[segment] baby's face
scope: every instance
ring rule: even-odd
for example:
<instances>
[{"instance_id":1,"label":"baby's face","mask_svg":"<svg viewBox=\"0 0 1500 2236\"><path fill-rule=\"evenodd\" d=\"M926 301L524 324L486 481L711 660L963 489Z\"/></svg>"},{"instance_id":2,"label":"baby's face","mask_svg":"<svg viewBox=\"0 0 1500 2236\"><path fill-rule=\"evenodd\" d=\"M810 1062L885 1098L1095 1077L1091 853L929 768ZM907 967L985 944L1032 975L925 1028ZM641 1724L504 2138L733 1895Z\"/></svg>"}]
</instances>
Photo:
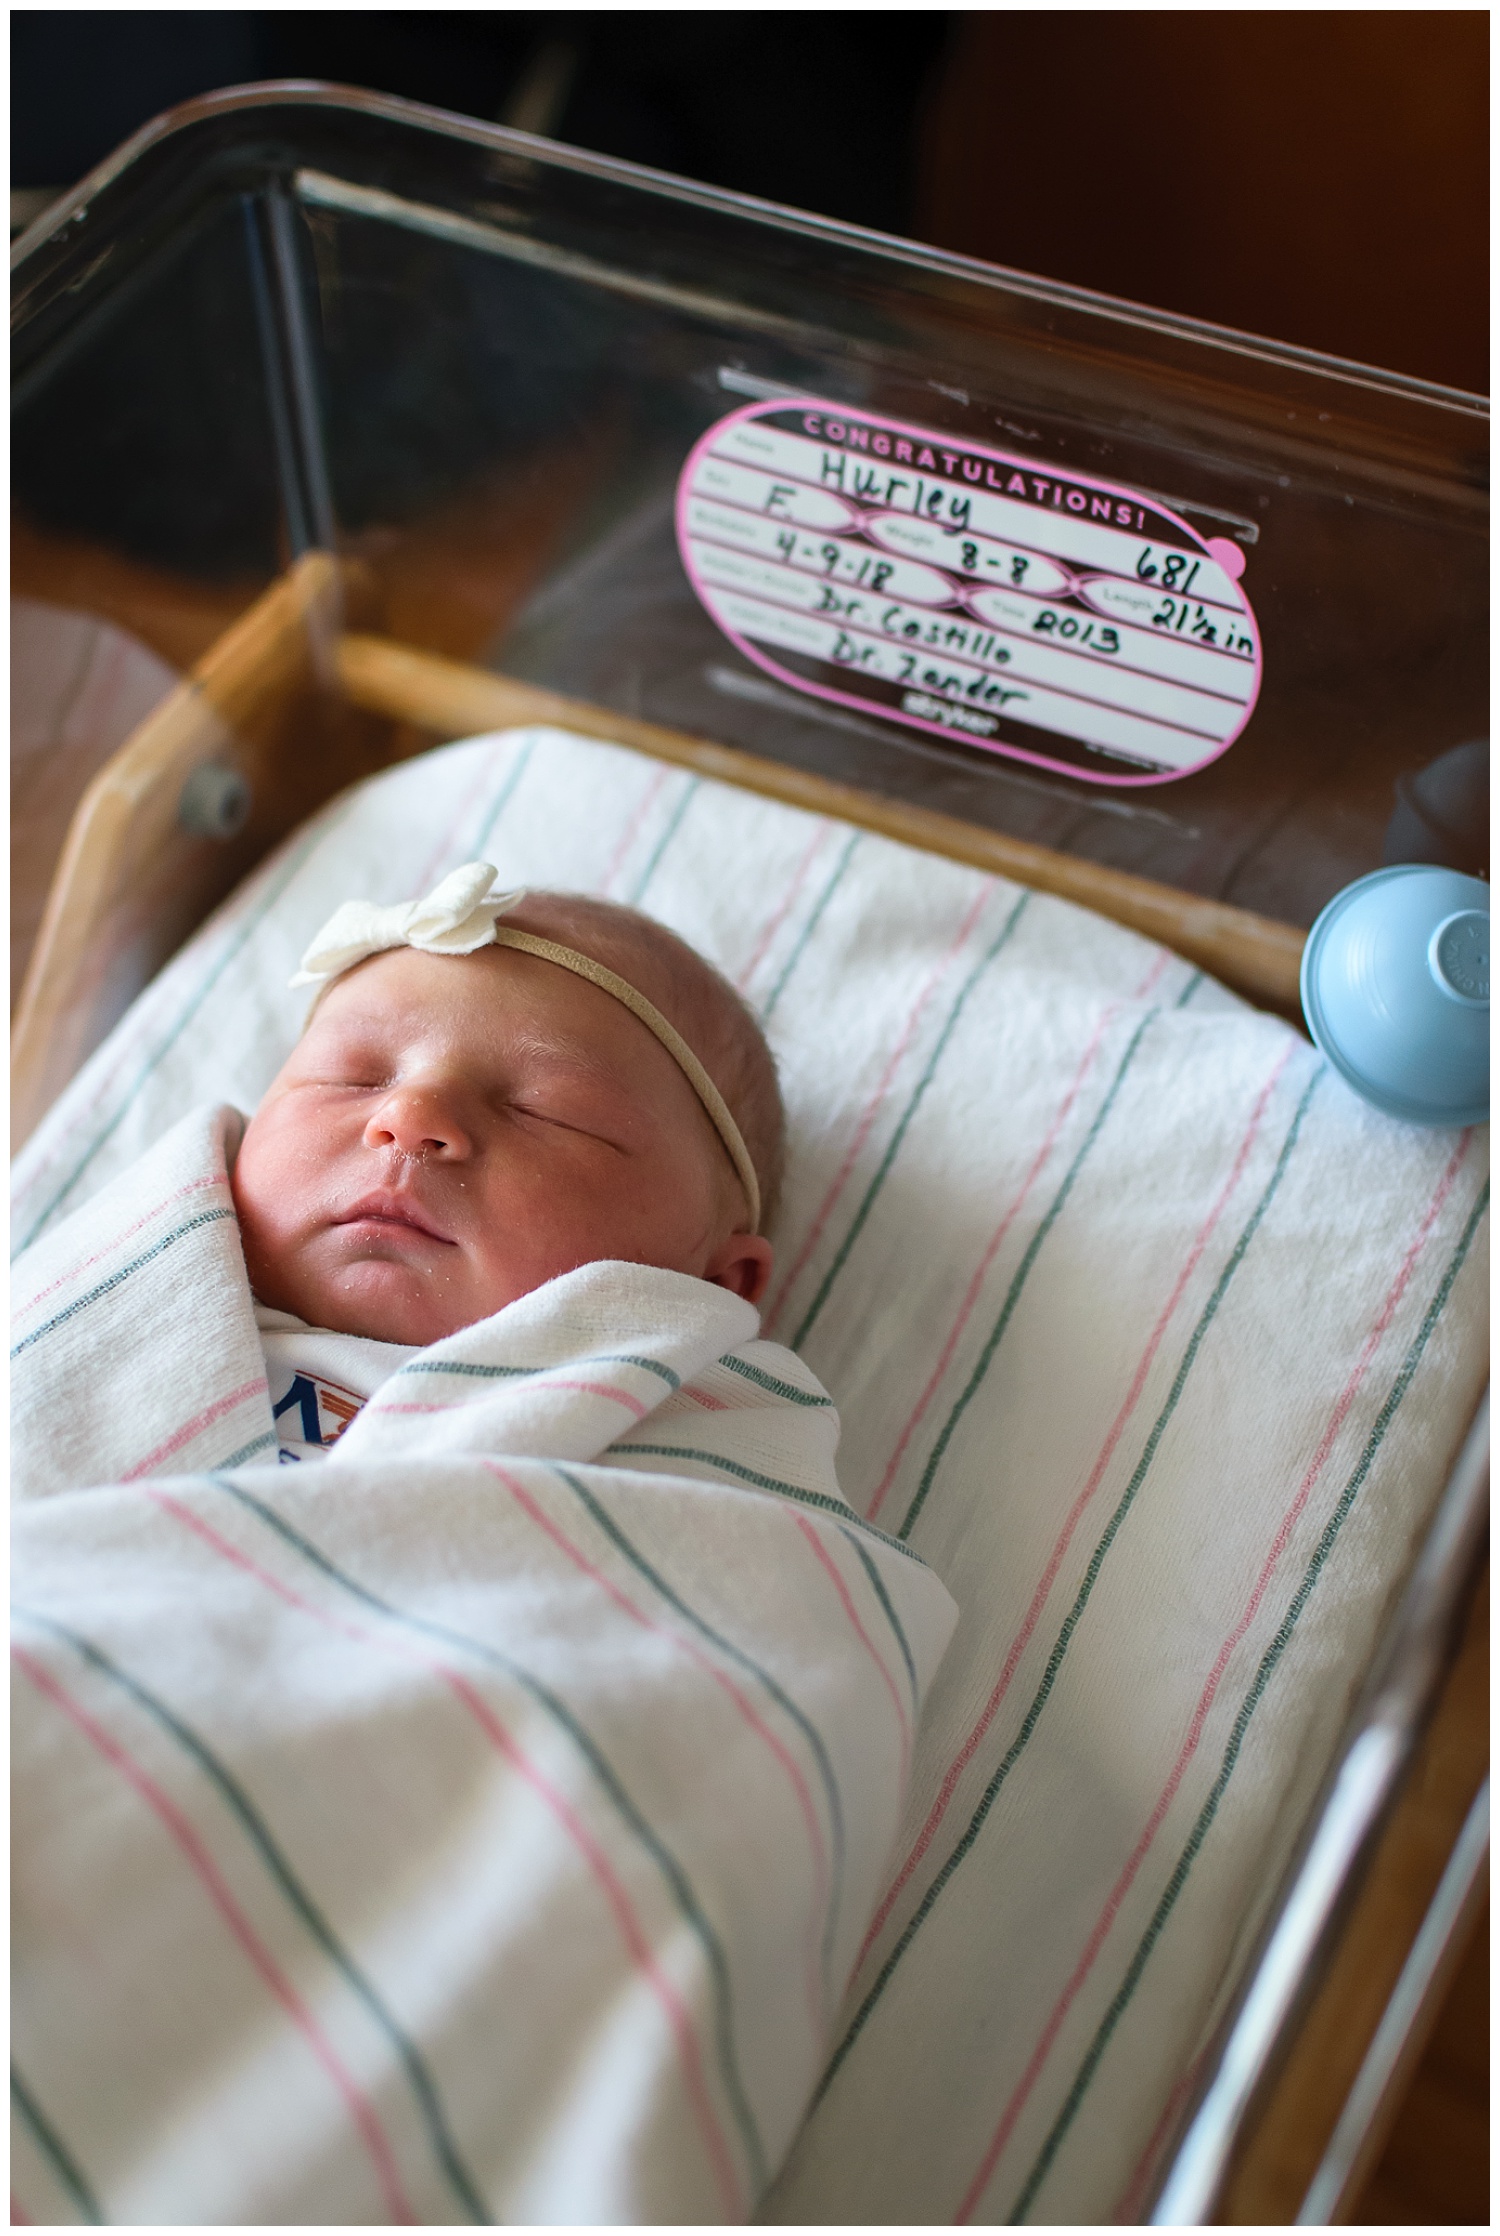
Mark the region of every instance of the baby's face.
<instances>
[{"instance_id":1,"label":"baby's face","mask_svg":"<svg viewBox=\"0 0 1500 2236\"><path fill-rule=\"evenodd\" d=\"M403 948L375 957L334 983L246 1131L232 1179L251 1283L260 1300L324 1328L422 1346L490 1315L553 1278L593 1260L621 1259L698 1275L757 1301L770 1274L770 1245L735 1229L747 1215L725 1153L685 1076L647 1028L613 997L555 964L495 946L466 957L438 957Z\"/></svg>"}]
</instances>

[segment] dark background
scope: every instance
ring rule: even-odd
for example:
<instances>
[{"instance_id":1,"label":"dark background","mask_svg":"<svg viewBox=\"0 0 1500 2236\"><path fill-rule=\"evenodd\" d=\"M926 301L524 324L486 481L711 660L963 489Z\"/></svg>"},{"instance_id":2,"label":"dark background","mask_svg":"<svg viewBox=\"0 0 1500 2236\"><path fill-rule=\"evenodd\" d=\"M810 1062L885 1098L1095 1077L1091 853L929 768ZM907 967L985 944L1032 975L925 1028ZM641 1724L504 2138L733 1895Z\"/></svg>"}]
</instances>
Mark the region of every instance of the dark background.
<instances>
[{"instance_id":1,"label":"dark background","mask_svg":"<svg viewBox=\"0 0 1500 2236\"><path fill-rule=\"evenodd\" d=\"M1029 271L1479 392L1487 390L1487 10L1188 10L1170 11L32 11L11 16L14 186L67 187L161 109L208 89L268 76L314 76L392 92Z\"/></svg>"}]
</instances>

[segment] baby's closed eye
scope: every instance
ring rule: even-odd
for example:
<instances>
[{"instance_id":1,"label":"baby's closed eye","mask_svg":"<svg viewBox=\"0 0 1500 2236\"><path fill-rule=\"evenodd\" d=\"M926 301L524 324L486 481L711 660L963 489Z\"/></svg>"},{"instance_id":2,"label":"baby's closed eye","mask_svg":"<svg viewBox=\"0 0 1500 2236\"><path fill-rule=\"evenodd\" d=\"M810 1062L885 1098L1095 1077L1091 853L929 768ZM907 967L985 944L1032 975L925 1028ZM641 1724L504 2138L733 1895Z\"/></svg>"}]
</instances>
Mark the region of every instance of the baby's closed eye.
<instances>
[{"instance_id":1,"label":"baby's closed eye","mask_svg":"<svg viewBox=\"0 0 1500 2236\"><path fill-rule=\"evenodd\" d=\"M608 1097L558 1086L529 1088L499 1099L496 1108L524 1126L594 1139L623 1154L628 1148L629 1115Z\"/></svg>"},{"instance_id":2,"label":"baby's closed eye","mask_svg":"<svg viewBox=\"0 0 1500 2236\"><path fill-rule=\"evenodd\" d=\"M346 1095L369 1095L389 1092L400 1083L398 1077L387 1069L373 1065L357 1072L346 1067L308 1077L292 1083L291 1091L326 1099Z\"/></svg>"}]
</instances>

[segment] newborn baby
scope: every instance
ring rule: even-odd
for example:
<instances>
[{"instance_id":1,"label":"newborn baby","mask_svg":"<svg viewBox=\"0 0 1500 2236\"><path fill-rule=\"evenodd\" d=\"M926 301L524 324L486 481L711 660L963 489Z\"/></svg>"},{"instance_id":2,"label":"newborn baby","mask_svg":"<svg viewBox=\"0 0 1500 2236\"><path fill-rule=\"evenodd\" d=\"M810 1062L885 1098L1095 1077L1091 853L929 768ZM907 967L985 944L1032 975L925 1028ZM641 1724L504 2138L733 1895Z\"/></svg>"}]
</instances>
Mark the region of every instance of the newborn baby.
<instances>
[{"instance_id":1,"label":"newborn baby","mask_svg":"<svg viewBox=\"0 0 1500 2236\"><path fill-rule=\"evenodd\" d=\"M758 1334L783 1137L774 1065L750 1013L689 947L633 912L556 894L490 896L491 869L472 863L419 903L341 908L304 958L318 1001L299 1043L250 1122L227 1105L197 1109L19 1259L12 1375L17 1603L15 2049L24 2086L85 2172L99 2220L174 2225L430 2222L677 2226L749 2219L805 2111L901 1818L917 1717L956 1614L939 1580L844 1501L834 1468L839 1417L803 1362ZM47 2225L76 2211L28 2130L16 2152L23 2211Z\"/></svg>"},{"instance_id":2,"label":"newborn baby","mask_svg":"<svg viewBox=\"0 0 1500 2236\"><path fill-rule=\"evenodd\" d=\"M279 1419L290 1409L305 1434L281 1437L286 1460L333 1442L362 1400L416 1348L449 1337L586 1263L620 1260L696 1276L757 1304L769 1278L772 1249L758 1229L776 1204L785 1130L773 1059L751 1014L727 983L684 942L637 912L582 897L546 893L485 898L495 872L477 863L452 874L429 900L408 946L410 910L347 906L312 944L301 979L323 986L304 1035L249 1124L233 1170L232 1187ZM368 1340L359 1346L308 1346L306 1326Z\"/></svg>"},{"instance_id":3,"label":"newborn baby","mask_svg":"<svg viewBox=\"0 0 1500 2236\"><path fill-rule=\"evenodd\" d=\"M491 942L462 955L394 946L337 975L249 1126L234 1170L234 1194L253 1288L262 1301L327 1327L402 1345L431 1344L592 1259L628 1260L699 1276L757 1303L769 1277L772 1250L757 1228L774 1206L784 1129L774 1065L755 1020L724 980L680 939L633 911L580 897L532 893L507 907L501 928L586 954L637 992L676 1029L722 1098L749 1161L744 1178L680 1057L615 992L540 954Z\"/></svg>"},{"instance_id":4,"label":"newborn baby","mask_svg":"<svg viewBox=\"0 0 1500 2236\"><path fill-rule=\"evenodd\" d=\"M492 866L471 862L413 903L345 902L315 938L292 985L317 988L302 1036L249 1123L227 1105L195 1112L17 1263L16 1479L21 1496L135 1477L169 1459L171 1472L455 1449L584 1458L646 1447L651 1457L844 1506L833 1469L838 1415L802 1362L759 1336L756 1311L773 1257L763 1231L780 1187L784 1122L774 1063L754 1018L729 985L682 940L638 913L578 895L495 893Z\"/></svg>"}]
</instances>

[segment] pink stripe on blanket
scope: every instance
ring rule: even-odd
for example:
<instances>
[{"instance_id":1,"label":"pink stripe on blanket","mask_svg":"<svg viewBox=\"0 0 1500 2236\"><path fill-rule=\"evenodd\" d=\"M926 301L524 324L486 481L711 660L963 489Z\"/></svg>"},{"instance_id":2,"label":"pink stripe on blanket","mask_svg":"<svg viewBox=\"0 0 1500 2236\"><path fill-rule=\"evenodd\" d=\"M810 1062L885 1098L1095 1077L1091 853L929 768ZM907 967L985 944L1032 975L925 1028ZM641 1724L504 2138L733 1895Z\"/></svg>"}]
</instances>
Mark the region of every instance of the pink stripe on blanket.
<instances>
[{"instance_id":1,"label":"pink stripe on blanket","mask_svg":"<svg viewBox=\"0 0 1500 2236\"><path fill-rule=\"evenodd\" d=\"M597 888L600 898L607 897L635 842L647 815L674 771L669 768L660 768L649 780L625 826Z\"/></svg>"},{"instance_id":2,"label":"pink stripe on blanket","mask_svg":"<svg viewBox=\"0 0 1500 2236\"><path fill-rule=\"evenodd\" d=\"M1132 1380L1084 1486L1068 1514L985 1707L950 1766L926 1822L873 1919L860 1953L861 1964L879 1935L901 1893L930 1846L963 1775L993 1722L1030 1640L1082 1515L1094 1497L1142 1392L1163 1337L1218 1222L1241 1178L1272 1095L1296 1043L1288 1042L1259 1093L1229 1171L1192 1244L1138 1362Z\"/></svg>"},{"instance_id":3,"label":"pink stripe on blanket","mask_svg":"<svg viewBox=\"0 0 1500 2236\"><path fill-rule=\"evenodd\" d=\"M781 926L790 912L815 861L831 836L835 826L827 821L820 824L802 858L782 899L765 923L760 937L749 959L735 981L736 989L742 994L753 979Z\"/></svg>"},{"instance_id":4,"label":"pink stripe on blanket","mask_svg":"<svg viewBox=\"0 0 1500 2236\"><path fill-rule=\"evenodd\" d=\"M1202 2052L1175 2082L1162 2112L1111 2215L1114 2225L1137 2225L1140 2210L1155 2173L1160 2150L1188 2097L1194 2089L1207 2060L1207 2052Z\"/></svg>"},{"instance_id":5,"label":"pink stripe on blanket","mask_svg":"<svg viewBox=\"0 0 1500 2236\"><path fill-rule=\"evenodd\" d=\"M155 1503L212 1548L218 1556L249 1575L281 1601L333 1633L437 1676L471 1716L490 1745L505 1758L548 1808L583 1857L606 1900L631 1958L656 1996L676 2040L688 2094L698 2118L729 2220L743 2219L743 2210L731 2157L707 2094L702 2055L692 2017L676 1986L660 1967L614 1867L567 1797L531 1761L469 1681L442 1660L415 1647L337 1618L309 1601L257 1563L176 1498L162 1491L147 1491Z\"/></svg>"},{"instance_id":6,"label":"pink stripe on blanket","mask_svg":"<svg viewBox=\"0 0 1500 2236\"><path fill-rule=\"evenodd\" d=\"M815 1250L834 1207L852 1173L890 1087L914 1039L929 1000L967 940L994 888L995 880L988 879L963 919L949 948L926 978L885 1068L858 1121L850 1143L797 1256L764 1317L764 1329L771 1329Z\"/></svg>"},{"instance_id":7,"label":"pink stripe on blanket","mask_svg":"<svg viewBox=\"0 0 1500 2236\"><path fill-rule=\"evenodd\" d=\"M12 1656L30 1681L128 1782L169 1833L260 1978L303 2037L342 2098L372 2158L391 2219L408 2226L419 2222L406 2197L390 2144L372 2104L347 2069L316 2018L275 1961L236 1902L201 1837L185 1815L124 1747L114 1740L37 1660L16 1645Z\"/></svg>"},{"instance_id":8,"label":"pink stripe on blanket","mask_svg":"<svg viewBox=\"0 0 1500 2236\"><path fill-rule=\"evenodd\" d=\"M599 1396L620 1405L633 1414L637 1420L643 1418L653 1409L620 1388L589 1381L555 1377L548 1375L540 1387L548 1390L561 1389Z\"/></svg>"},{"instance_id":9,"label":"pink stripe on blanket","mask_svg":"<svg viewBox=\"0 0 1500 2236\"><path fill-rule=\"evenodd\" d=\"M1378 1348L1393 1319L1421 1252L1455 1182L1472 1134L1463 1133L1385 1299L1297 1491L1280 1524L1238 1621L1221 1647L1203 1687L1183 1744L1138 1842L1114 1884L1070 1978L1056 2002L1019 2083L1006 2106L955 2219L962 2225L977 2206L1076 1996L1086 1980L1178 1790L1182 1778L1201 1741L1211 1708L1233 1652L1247 1634Z\"/></svg>"},{"instance_id":10,"label":"pink stripe on blanket","mask_svg":"<svg viewBox=\"0 0 1500 2236\"><path fill-rule=\"evenodd\" d=\"M227 1199L229 1191L221 1175L213 1175L195 1179L181 1186L88 1257L76 1263L14 1310L12 1317L13 1325L54 1292L100 1262L123 1243L188 1194L204 1188L223 1188Z\"/></svg>"},{"instance_id":11,"label":"pink stripe on blanket","mask_svg":"<svg viewBox=\"0 0 1500 2236\"><path fill-rule=\"evenodd\" d=\"M794 1513L791 1518L833 1584L847 1619L877 1670L891 1699L898 1725L901 1757L900 1782L904 1790L909 1765L912 1737L910 1718L898 1690L859 1616L842 1575L832 1560L817 1531L804 1515Z\"/></svg>"},{"instance_id":12,"label":"pink stripe on blanket","mask_svg":"<svg viewBox=\"0 0 1500 2236\"><path fill-rule=\"evenodd\" d=\"M647 1616L564 1535L510 1472L492 1460L484 1464L508 1487L522 1508L565 1557L602 1590L620 1610L651 1634L669 1639L729 1697L744 1720L770 1750L786 1774L796 1796L814 1858L816 1889L808 1930L807 1958L809 2002L814 2042L821 2049L826 2017L819 1964L819 1926L827 1904L830 1882L829 1859L815 1805L794 1757L762 1718L741 1687L692 1640Z\"/></svg>"},{"instance_id":13,"label":"pink stripe on blanket","mask_svg":"<svg viewBox=\"0 0 1500 2236\"><path fill-rule=\"evenodd\" d=\"M205 1429L224 1417L248 1399L269 1390L266 1377L261 1375L220 1399L184 1424L167 1440L124 1472L120 1479L126 1482L135 1481L150 1474L161 1462L177 1453Z\"/></svg>"},{"instance_id":14,"label":"pink stripe on blanket","mask_svg":"<svg viewBox=\"0 0 1500 2236\"><path fill-rule=\"evenodd\" d=\"M1102 1038L1122 1005L1116 1001L1103 1010L1073 1077L1020 1188L991 1237L963 1299L957 1317L916 1406L902 1430L866 1516L872 1521L877 1517L892 1484L911 1439L946 1374L959 1341L977 1303L990 1268L1031 1189L1050 1156L1095 1057ZM1137 1001L1145 998L1172 959L1169 951L1162 950L1131 999Z\"/></svg>"},{"instance_id":15,"label":"pink stripe on blanket","mask_svg":"<svg viewBox=\"0 0 1500 2236\"><path fill-rule=\"evenodd\" d=\"M424 893L445 863L452 867L452 857L459 834L467 827L470 815L477 802L488 791L496 773L494 763L496 757L493 752L482 757L480 773L446 826L442 837L414 881L417 893Z\"/></svg>"}]
</instances>

